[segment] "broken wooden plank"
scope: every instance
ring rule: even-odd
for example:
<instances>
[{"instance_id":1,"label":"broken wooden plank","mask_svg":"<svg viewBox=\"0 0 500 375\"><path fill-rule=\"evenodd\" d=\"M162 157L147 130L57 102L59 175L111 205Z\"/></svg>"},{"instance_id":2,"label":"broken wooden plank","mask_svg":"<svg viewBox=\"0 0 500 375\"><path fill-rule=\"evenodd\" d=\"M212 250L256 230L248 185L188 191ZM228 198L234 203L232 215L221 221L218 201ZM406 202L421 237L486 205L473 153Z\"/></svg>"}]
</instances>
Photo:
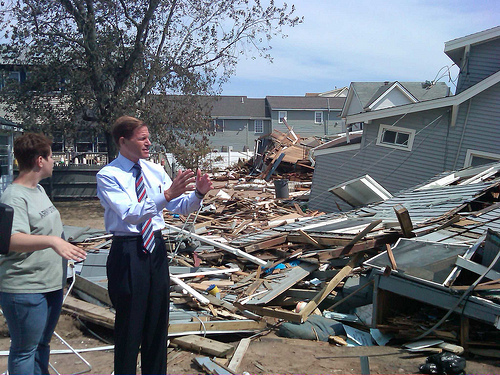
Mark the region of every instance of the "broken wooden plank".
<instances>
[{"instance_id":1,"label":"broken wooden plank","mask_svg":"<svg viewBox=\"0 0 500 375\"><path fill-rule=\"evenodd\" d=\"M246 352L251 342L251 338L243 338L239 343L229 363L228 367L231 371L236 372L238 372L238 368L241 363Z\"/></svg>"},{"instance_id":2,"label":"broken wooden plank","mask_svg":"<svg viewBox=\"0 0 500 375\"><path fill-rule=\"evenodd\" d=\"M319 242L303 231L304 230L299 229L298 232L306 241L306 243L308 243L314 245L315 247L323 249L325 247L319 243Z\"/></svg>"},{"instance_id":3,"label":"broken wooden plank","mask_svg":"<svg viewBox=\"0 0 500 375\"><path fill-rule=\"evenodd\" d=\"M415 234L411 231L413 231L413 225L410 217L407 208L400 204L396 204L393 208L396 215L402 231L404 237L407 238L415 237Z\"/></svg>"},{"instance_id":4,"label":"broken wooden plank","mask_svg":"<svg viewBox=\"0 0 500 375\"><path fill-rule=\"evenodd\" d=\"M211 339L195 335L188 335L186 336L178 337L171 340L173 344L175 344L185 349L198 353L204 353L213 356L222 357L226 357L231 354L234 350L234 346L229 344L224 343Z\"/></svg>"},{"instance_id":5,"label":"broken wooden plank","mask_svg":"<svg viewBox=\"0 0 500 375\"><path fill-rule=\"evenodd\" d=\"M308 302L308 303L300 313L301 318L301 322L306 321L308 317L318 306L333 290L342 280L350 274L352 270L358 263L362 257L362 253L358 253L350 259L349 263L340 270L320 292L316 295L314 299Z\"/></svg>"},{"instance_id":6,"label":"broken wooden plank","mask_svg":"<svg viewBox=\"0 0 500 375\"><path fill-rule=\"evenodd\" d=\"M258 314L262 316L266 316L281 319L292 322L300 323L302 322L302 318L300 314L290 311L277 308L273 308L255 305L249 305L243 304L236 302L233 304L242 311L247 310Z\"/></svg>"},{"instance_id":7,"label":"broken wooden plank","mask_svg":"<svg viewBox=\"0 0 500 375\"><path fill-rule=\"evenodd\" d=\"M397 270L397 264L395 260L394 255L391 248L390 244L386 244L387 255L388 255L391 265L392 270Z\"/></svg>"},{"instance_id":8,"label":"broken wooden plank","mask_svg":"<svg viewBox=\"0 0 500 375\"><path fill-rule=\"evenodd\" d=\"M287 239L287 235L281 235L281 236L269 239L252 245L246 246L243 248L247 253L251 253L259 250L264 249L284 243Z\"/></svg>"},{"instance_id":9,"label":"broken wooden plank","mask_svg":"<svg viewBox=\"0 0 500 375\"><path fill-rule=\"evenodd\" d=\"M184 335L188 333L200 332L203 333L218 333L241 332L255 332L266 328L267 323L263 321L256 321L248 319L248 320L222 320L202 322L198 321L178 323L170 321L168 331L169 336L173 336Z\"/></svg>"},{"instance_id":10,"label":"broken wooden plank","mask_svg":"<svg viewBox=\"0 0 500 375\"><path fill-rule=\"evenodd\" d=\"M95 283L75 273L75 281L74 288L80 290L85 293L94 298L95 298L101 302L110 306L112 305L107 288L101 285Z\"/></svg>"},{"instance_id":11,"label":"broken wooden plank","mask_svg":"<svg viewBox=\"0 0 500 375\"><path fill-rule=\"evenodd\" d=\"M63 307L63 311L77 316L83 320L92 322L99 325L104 327L113 329L114 327L115 314L113 313L107 308L95 305L91 303L77 299L69 295L66 298Z\"/></svg>"}]
</instances>

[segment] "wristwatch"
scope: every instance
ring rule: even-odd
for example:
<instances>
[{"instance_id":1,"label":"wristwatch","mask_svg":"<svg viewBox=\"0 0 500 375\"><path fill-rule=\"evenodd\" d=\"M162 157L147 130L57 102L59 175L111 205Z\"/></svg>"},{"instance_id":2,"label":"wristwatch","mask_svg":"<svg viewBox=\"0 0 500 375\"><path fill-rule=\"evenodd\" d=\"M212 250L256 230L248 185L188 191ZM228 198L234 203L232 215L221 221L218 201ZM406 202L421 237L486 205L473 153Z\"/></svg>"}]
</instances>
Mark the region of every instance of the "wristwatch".
<instances>
[{"instance_id":1,"label":"wristwatch","mask_svg":"<svg viewBox=\"0 0 500 375\"><path fill-rule=\"evenodd\" d=\"M195 194L197 198L202 199L204 198L205 194L202 194L196 187L195 192Z\"/></svg>"}]
</instances>

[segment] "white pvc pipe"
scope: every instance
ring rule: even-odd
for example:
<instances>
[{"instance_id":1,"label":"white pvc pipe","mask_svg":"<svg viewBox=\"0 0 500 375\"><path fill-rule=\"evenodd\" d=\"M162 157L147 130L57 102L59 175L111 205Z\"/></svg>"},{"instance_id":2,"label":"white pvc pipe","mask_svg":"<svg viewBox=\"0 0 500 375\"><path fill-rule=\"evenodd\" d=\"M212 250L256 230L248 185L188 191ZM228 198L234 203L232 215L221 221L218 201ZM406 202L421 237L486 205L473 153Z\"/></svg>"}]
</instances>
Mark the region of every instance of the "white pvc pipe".
<instances>
[{"instance_id":1,"label":"white pvc pipe","mask_svg":"<svg viewBox=\"0 0 500 375\"><path fill-rule=\"evenodd\" d=\"M245 252L241 250L222 243L196 234L168 224L166 224L167 228L171 229L177 232L181 232L190 236L195 239L212 245L233 254L247 259L252 262L261 266L266 266L267 262L260 259Z\"/></svg>"}]
</instances>

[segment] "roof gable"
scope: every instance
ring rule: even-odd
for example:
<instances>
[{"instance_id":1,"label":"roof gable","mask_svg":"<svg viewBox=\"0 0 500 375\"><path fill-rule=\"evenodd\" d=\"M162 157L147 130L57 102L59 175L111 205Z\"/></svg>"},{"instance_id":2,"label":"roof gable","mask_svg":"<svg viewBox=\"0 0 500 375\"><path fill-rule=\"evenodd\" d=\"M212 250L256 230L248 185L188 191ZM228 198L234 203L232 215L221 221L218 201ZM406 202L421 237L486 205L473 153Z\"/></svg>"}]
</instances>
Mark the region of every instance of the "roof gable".
<instances>
[{"instance_id":1,"label":"roof gable","mask_svg":"<svg viewBox=\"0 0 500 375\"><path fill-rule=\"evenodd\" d=\"M395 82L391 85L387 85L381 88L382 94L377 93L373 100L365 106L365 110L374 110L388 108L390 107L418 102L418 100L403 86L398 82Z\"/></svg>"},{"instance_id":2,"label":"roof gable","mask_svg":"<svg viewBox=\"0 0 500 375\"><path fill-rule=\"evenodd\" d=\"M395 106L408 104L445 97L450 95L450 88L443 82L438 82L433 85L429 86L422 82L387 82L352 82L350 86L348 95L343 109L341 115L344 118L348 116L361 113L370 110L383 109Z\"/></svg>"}]
</instances>

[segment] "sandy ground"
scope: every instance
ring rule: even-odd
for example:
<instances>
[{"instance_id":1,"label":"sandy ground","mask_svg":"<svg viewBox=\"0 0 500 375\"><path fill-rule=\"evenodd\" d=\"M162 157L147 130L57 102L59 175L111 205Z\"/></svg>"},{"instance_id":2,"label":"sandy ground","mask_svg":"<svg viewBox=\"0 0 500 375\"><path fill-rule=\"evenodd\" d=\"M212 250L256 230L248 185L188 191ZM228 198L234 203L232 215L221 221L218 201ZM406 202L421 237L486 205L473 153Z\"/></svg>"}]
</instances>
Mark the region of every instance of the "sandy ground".
<instances>
[{"instance_id":1,"label":"sandy ground","mask_svg":"<svg viewBox=\"0 0 500 375\"><path fill-rule=\"evenodd\" d=\"M424 363L428 354L412 354L402 351L397 347L359 347L355 348L339 347L324 342L279 338L272 332L267 335L254 339L246 353L238 370L239 374L245 371L254 374L361 374L360 358L364 356L368 357L371 374L405 374L418 373L419 365ZM73 353L51 355L51 362L57 370L50 373L73 374L79 373L90 374L111 374L113 367L113 351L105 348L112 343L112 331L104 328L82 323L70 315L62 315L55 331L75 349L96 349L80 354L90 366ZM101 229L104 228L102 216L103 212L102 208L97 200L85 201L55 202L62 216L64 224ZM193 360L201 354L169 348L168 359L168 374L206 374ZM467 358L467 373L484 374L500 374L500 361L481 357ZM4 318L0 315L0 351L8 351L9 345L8 331ZM52 349L68 349L58 338L54 337L51 344ZM7 370L7 355L0 355L0 373ZM225 341L236 345L243 336L233 335L228 338L226 334ZM209 337L218 340L218 336Z\"/></svg>"}]
</instances>

